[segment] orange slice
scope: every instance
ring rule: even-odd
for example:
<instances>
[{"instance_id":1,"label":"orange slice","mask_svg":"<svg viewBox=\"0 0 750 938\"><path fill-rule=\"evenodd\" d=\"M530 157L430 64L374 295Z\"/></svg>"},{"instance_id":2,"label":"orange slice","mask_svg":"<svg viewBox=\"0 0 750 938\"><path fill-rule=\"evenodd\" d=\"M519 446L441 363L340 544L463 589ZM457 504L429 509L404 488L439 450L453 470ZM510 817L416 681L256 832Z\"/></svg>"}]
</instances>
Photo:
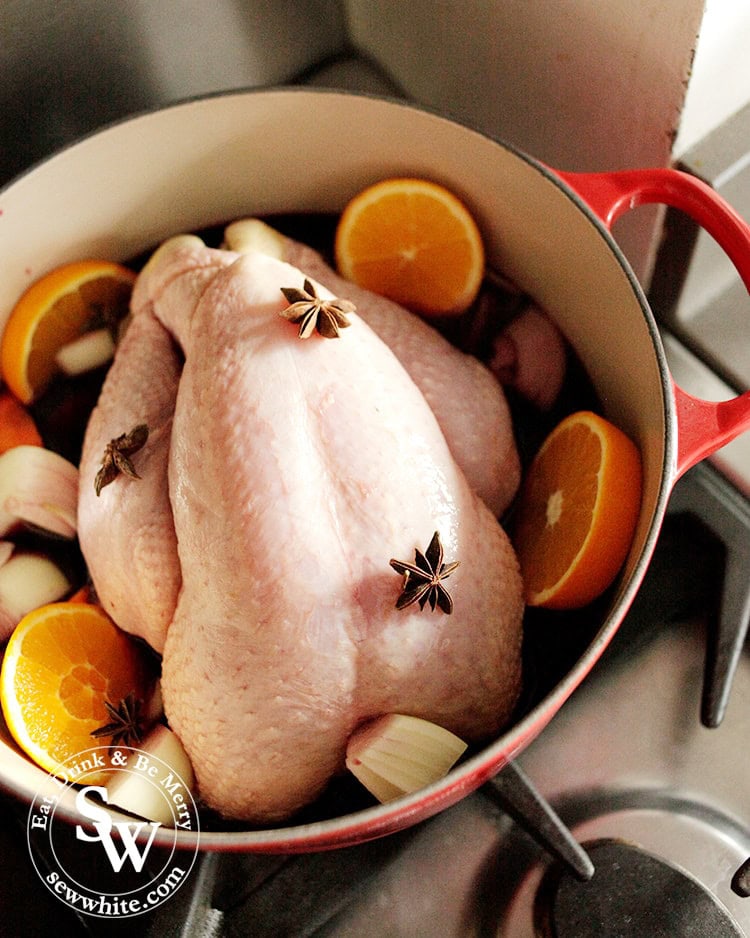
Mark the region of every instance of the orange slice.
<instances>
[{"instance_id":1,"label":"orange slice","mask_svg":"<svg viewBox=\"0 0 750 938\"><path fill-rule=\"evenodd\" d=\"M338 223L335 240L335 259L340 274L358 285L394 300L407 307L424 314L449 314L463 312L476 297L484 274L484 250L480 232L471 213L455 195L441 185L423 179L396 178L384 180L365 189L348 203Z\"/></svg>"},{"instance_id":2,"label":"orange slice","mask_svg":"<svg viewBox=\"0 0 750 938\"><path fill-rule=\"evenodd\" d=\"M63 763L97 747L105 754L111 738L93 738L90 733L112 721L105 706L105 699L116 707L131 693L142 700L148 688L147 671L141 653L134 642L118 629L98 606L69 602L46 605L24 616L9 639L0 673L0 700L8 728L21 749L46 771L66 778ZM88 782L95 777L87 774Z\"/></svg>"},{"instance_id":3,"label":"orange slice","mask_svg":"<svg viewBox=\"0 0 750 938\"><path fill-rule=\"evenodd\" d=\"M568 416L549 435L534 458L526 474L520 496L514 538L525 586L526 602L532 606L561 609L580 608L602 594L613 581L624 561L632 541L641 502L642 472L639 450L625 434L605 419L591 412L583 411Z\"/></svg>"},{"instance_id":4,"label":"orange slice","mask_svg":"<svg viewBox=\"0 0 750 938\"><path fill-rule=\"evenodd\" d=\"M56 268L31 285L13 308L5 328L0 346L0 369L7 385L20 401L29 404L40 395L56 371L55 356L60 348L79 336L94 318L113 313L118 319L126 308L136 275L133 271L113 262L98 260L82 260Z\"/></svg>"}]
</instances>

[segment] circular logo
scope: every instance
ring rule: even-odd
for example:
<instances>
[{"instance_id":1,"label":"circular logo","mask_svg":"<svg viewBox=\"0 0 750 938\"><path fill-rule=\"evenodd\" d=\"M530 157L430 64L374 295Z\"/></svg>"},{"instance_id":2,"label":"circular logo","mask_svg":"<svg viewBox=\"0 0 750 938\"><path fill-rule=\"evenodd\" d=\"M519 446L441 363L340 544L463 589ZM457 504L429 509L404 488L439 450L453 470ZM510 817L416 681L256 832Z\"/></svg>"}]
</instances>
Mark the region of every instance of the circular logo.
<instances>
[{"instance_id":1,"label":"circular logo","mask_svg":"<svg viewBox=\"0 0 750 938\"><path fill-rule=\"evenodd\" d=\"M121 746L109 749L98 747L80 753L60 766L60 777L50 774L30 805L27 826L27 841L32 862L40 878L52 894L79 913L101 918L131 917L149 912L170 899L190 875L198 852L199 830L198 812L188 785L166 762L144 750ZM125 813L118 805L118 799L127 805L142 804L149 819ZM188 849L180 849L184 831L193 834ZM115 777L107 774L112 768L118 770L116 785L107 788L102 778L110 782Z\"/></svg>"}]
</instances>

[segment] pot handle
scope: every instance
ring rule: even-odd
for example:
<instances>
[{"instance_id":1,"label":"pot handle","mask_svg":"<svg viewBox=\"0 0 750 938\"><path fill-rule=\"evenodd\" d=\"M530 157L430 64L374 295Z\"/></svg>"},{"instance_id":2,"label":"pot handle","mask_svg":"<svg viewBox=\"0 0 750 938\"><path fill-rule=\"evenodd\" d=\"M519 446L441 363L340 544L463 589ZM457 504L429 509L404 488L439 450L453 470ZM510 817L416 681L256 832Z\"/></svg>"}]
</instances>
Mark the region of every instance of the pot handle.
<instances>
[{"instance_id":1,"label":"pot handle","mask_svg":"<svg viewBox=\"0 0 750 938\"><path fill-rule=\"evenodd\" d=\"M700 225L717 241L735 266L746 287L750 292L750 227L723 199L711 186L689 173L666 168L596 173L573 173L557 171L557 175L592 209L610 231L617 219L627 211L645 204L660 203L684 212ZM678 429L677 478L693 466L750 428L750 391L723 402L710 402L691 396L673 381Z\"/></svg>"}]
</instances>

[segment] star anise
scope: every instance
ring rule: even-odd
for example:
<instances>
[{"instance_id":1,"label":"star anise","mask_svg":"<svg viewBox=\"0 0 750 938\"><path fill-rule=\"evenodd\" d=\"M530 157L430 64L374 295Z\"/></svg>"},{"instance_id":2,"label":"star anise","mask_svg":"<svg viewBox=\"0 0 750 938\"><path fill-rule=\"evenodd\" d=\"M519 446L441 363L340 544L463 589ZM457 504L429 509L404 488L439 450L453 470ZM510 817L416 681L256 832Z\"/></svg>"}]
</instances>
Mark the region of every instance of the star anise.
<instances>
[{"instance_id":1,"label":"star anise","mask_svg":"<svg viewBox=\"0 0 750 938\"><path fill-rule=\"evenodd\" d=\"M148 438L149 430L146 424L139 424L127 433L122 434L108 443L105 448L100 468L97 473L94 482L96 493L99 497L102 488L111 483L121 473L132 479L140 478L134 467L130 457L141 449L145 444Z\"/></svg>"},{"instance_id":2,"label":"star anise","mask_svg":"<svg viewBox=\"0 0 750 938\"><path fill-rule=\"evenodd\" d=\"M396 602L396 609L402 609L414 603L419 603L420 609L424 609L425 604L429 602L432 611L438 606L445 614L452 614L454 602L442 582L456 569L460 561L443 564L443 548L436 530L425 553L415 548L415 564L391 559L390 564L393 569L404 575L403 589Z\"/></svg>"},{"instance_id":3,"label":"star anise","mask_svg":"<svg viewBox=\"0 0 750 938\"><path fill-rule=\"evenodd\" d=\"M340 334L340 330L350 325L347 314L354 312L356 308L350 301L336 298L328 300L318 297L315 287L309 279L305 279L303 289L282 287L281 291L290 304L279 314L294 323L300 323L299 338L308 338L315 329L324 338L337 338Z\"/></svg>"},{"instance_id":4,"label":"star anise","mask_svg":"<svg viewBox=\"0 0 750 938\"><path fill-rule=\"evenodd\" d=\"M109 701L105 700L104 704L111 719L108 723L92 731L90 735L95 738L111 737L111 745L128 745L141 742L143 735L143 718L141 714L141 701L131 692L126 698L122 699L117 707L113 706Z\"/></svg>"}]
</instances>

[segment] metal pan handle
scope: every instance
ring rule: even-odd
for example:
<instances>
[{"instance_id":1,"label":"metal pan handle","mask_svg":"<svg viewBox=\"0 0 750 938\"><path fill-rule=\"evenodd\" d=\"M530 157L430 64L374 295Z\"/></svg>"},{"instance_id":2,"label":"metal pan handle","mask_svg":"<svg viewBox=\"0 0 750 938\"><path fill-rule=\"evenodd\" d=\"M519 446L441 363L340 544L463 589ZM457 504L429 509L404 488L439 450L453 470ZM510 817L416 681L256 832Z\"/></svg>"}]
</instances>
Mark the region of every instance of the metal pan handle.
<instances>
[{"instance_id":1,"label":"metal pan handle","mask_svg":"<svg viewBox=\"0 0 750 938\"><path fill-rule=\"evenodd\" d=\"M746 287L750 292L750 226L706 183L691 174L667 168L654 168L600 173L556 173L595 213L610 230L617 219L627 211L645 204L660 203L684 212L705 229L724 250L736 268ZM678 448L676 477L750 428L750 390L730 400L717 403L696 398L684 391L673 381L678 423Z\"/></svg>"}]
</instances>

